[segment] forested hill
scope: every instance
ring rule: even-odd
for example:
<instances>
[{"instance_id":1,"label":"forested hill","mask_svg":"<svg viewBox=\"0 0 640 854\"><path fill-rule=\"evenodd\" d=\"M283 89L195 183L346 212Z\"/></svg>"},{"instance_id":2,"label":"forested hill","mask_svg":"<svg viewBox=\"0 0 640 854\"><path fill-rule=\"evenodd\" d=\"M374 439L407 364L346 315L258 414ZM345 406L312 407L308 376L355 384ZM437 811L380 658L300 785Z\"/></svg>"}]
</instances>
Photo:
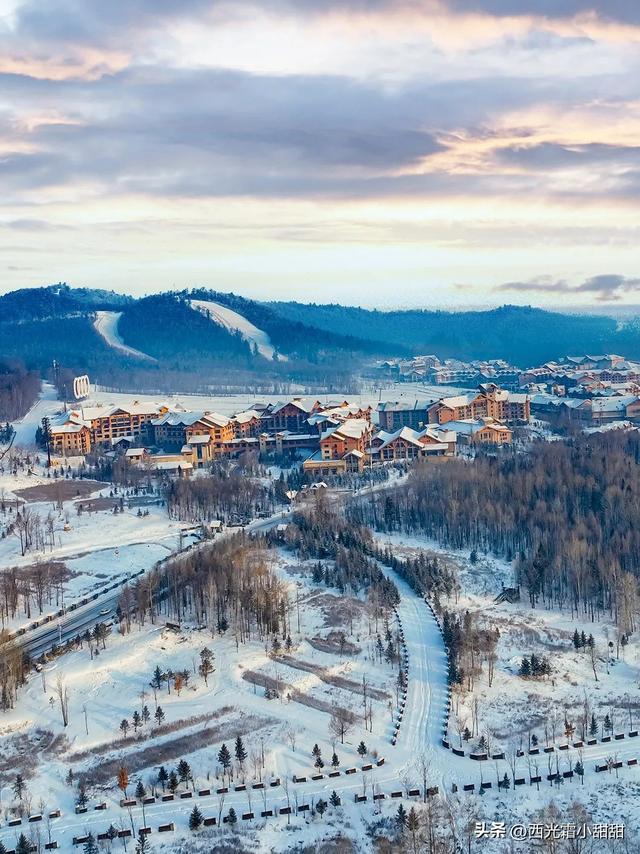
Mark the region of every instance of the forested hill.
<instances>
[{"instance_id":1,"label":"forested hill","mask_svg":"<svg viewBox=\"0 0 640 854\"><path fill-rule=\"evenodd\" d=\"M318 326L284 316L267 305L232 293L225 293L201 288L181 293L192 299L212 300L228 307L237 312L257 327L267 333L278 352L314 361L325 351L338 351L379 355L387 353L404 354L409 352L402 342L391 345L386 337L378 338L364 330L362 334L354 334L348 326L335 328Z\"/></svg>"},{"instance_id":2,"label":"forested hill","mask_svg":"<svg viewBox=\"0 0 640 854\"><path fill-rule=\"evenodd\" d=\"M65 283L50 286L16 290L0 296L0 322L21 322L55 317L103 309L108 310L120 310L134 300L130 297L101 289L79 288L72 288Z\"/></svg>"},{"instance_id":3,"label":"forested hill","mask_svg":"<svg viewBox=\"0 0 640 854\"><path fill-rule=\"evenodd\" d=\"M621 353L630 358L640 358L640 327L636 321L619 326L615 320L605 316L558 313L530 307L506 306L491 310L454 312L419 310L380 311L332 304L306 304L294 302L273 302L268 305L283 318L327 330L347 330L355 337L365 336L386 342L395 347L407 347L415 353L434 353L441 357L458 357L464 359L489 358L503 358L522 367L529 367L570 353Z\"/></svg>"}]
</instances>

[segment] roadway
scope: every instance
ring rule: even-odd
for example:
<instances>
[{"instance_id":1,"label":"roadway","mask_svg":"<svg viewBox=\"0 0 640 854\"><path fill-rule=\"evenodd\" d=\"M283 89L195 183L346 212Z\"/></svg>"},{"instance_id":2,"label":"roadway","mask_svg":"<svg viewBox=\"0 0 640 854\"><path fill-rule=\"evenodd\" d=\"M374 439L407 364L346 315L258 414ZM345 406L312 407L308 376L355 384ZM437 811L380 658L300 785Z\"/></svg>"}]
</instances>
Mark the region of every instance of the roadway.
<instances>
[{"instance_id":1,"label":"roadway","mask_svg":"<svg viewBox=\"0 0 640 854\"><path fill-rule=\"evenodd\" d=\"M144 569L126 578L111 582L100 591L70 604L56 613L37 618L30 627L19 631L13 636L25 652L35 659L61 645L94 628L97 623L102 622L108 623L112 622L124 586L149 572ZM228 528L219 536L228 536L241 530L252 533L260 533L271 529L281 522L287 516L286 511L264 519L256 519L243 528ZM189 553L216 540L199 540L180 551L174 552L158 564Z\"/></svg>"}]
</instances>

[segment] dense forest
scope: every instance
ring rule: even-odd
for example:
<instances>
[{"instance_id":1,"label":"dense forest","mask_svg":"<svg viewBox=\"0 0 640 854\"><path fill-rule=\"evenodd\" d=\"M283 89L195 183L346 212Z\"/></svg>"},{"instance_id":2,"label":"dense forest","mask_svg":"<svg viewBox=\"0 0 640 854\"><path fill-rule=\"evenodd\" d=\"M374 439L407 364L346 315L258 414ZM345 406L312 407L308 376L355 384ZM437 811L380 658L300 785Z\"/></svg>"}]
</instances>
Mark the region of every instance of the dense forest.
<instances>
[{"instance_id":1,"label":"dense forest","mask_svg":"<svg viewBox=\"0 0 640 854\"><path fill-rule=\"evenodd\" d=\"M348 329L351 335L384 341L396 348L406 348L415 353L436 353L440 358L457 357L462 359L503 358L523 368L566 355L568 342L573 353L621 353L630 358L640 358L640 328L635 324L620 325L612 318L603 316L566 314L522 306L504 306L493 310L450 312L446 311L408 310L380 311L335 304L323 305L292 302L268 303L282 318L326 330Z\"/></svg>"},{"instance_id":2,"label":"dense forest","mask_svg":"<svg viewBox=\"0 0 640 854\"><path fill-rule=\"evenodd\" d=\"M199 366L209 361L231 361L247 366L253 358L250 347L239 334L228 331L225 327L212 322L200 312L192 308L187 299L171 294L160 294L143 298L134 302L125 309L119 321L118 330L126 343L164 362L170 367L184 366L185 360Z\"/></svg>"},{"instance_id":3,"label":"dense forest","mask_svg":"<svg viewBox=\"0 0 640 854\"><path fill-rule=\"evenodd\" d=\"M371 532L367 527L350 524L320 496L313 507L295 514L287 527L285 538L286 545L302 560L313 558L320 559L313 573L315 581L337 589L342 593L364 591L387 609L399 602L399 595L394 583L384 575L375 559L375 543Z\"/></svg>"},{"instance_id":4,"label":"dense forest","mask_svg":"<svg viewBox=\"0 0 640 854\"><path fill-rule=\"evenodd\" d=\"M241 468L227 469L220 465L207 476L191 480L187 479L170 480L166 488L166 498L169 517L192 523L204 523L215 519L227 522L236 522L254 518L260 512L274 512L276 505L274 490L268 488L256 479L247 476L247 472Z\"/></svg>"},{"instance_id":5,"label":"dense forest","mask_svg":"<svg viewBox=\"0 0 640 854\"><path fill-rule=\"evenodd\" d=\"M251 639L262 639L278 634L285 637L291 632L289 623L291 607L285 585L279 581L269 566L270 556L264 541L239 534L219 540L190 553L177 556L163 563L123 594L120 610L127 625L134 607L138 621L153 620L160 611L169 619L179 623L187 619L207 628L213 633L230 630L239 644Z\"/></svg>"},{"instance_id":6,"label":"dense forest","mask_svg":"<svg viewBox=\"0 0 640 854\"><path fill-rule=\"evenodd\" d=\"M603 609L612 613L622 634L634 631L638 602L638 579L640 560L640 434L614 431L607 434L577 437L569 442L539 443L524 455L479 456L475 461L452 460L443 465L423 464L415 468L406 484L353 505L351 512L354 523L370 523L383 530L419 532L453 548L489 551L515 561L517 578L528 594L531 603L570 608L593 618Z\"/></svg>"},{"instance_id":7,"label":"dense forest","mask_svg":"<svg viewBox=\"0 0 640 854\"><path fill-rule=\"evenodd\" d=\"M22 363L0 360L0 422L12 421L21 418L30 408L37 398L40 388L40 377L38 371L28 371Z\"/></svg>"}]
</instances>

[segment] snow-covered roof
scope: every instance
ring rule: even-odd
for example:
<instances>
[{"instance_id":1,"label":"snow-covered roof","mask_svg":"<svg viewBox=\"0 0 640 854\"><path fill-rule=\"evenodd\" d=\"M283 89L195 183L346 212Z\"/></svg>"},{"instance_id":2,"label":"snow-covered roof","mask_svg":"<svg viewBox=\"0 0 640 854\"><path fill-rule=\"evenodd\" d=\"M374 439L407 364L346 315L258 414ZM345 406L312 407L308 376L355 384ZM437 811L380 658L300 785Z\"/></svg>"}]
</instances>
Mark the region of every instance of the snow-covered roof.
<instances>
[{"instance_id":1,"label":"snow-covered roof","mask_svg":"<svg viewBox=\"0 0 640 854\"><path fill-rule=\"evenodd\" d=\"M378 405L378 412L393 411L402 411L425 410L435 402L439 398L435 397L416 399L412 401L407 400L395 401L381 401Z\"/></svg>"},{"instance_id":2,"label":"snow-covered roof","mask_svg":"<svg viewBox=\"0 0 640 854\"><path fill-rule=\"evenodd\" d=\"M610 397L594 400L592 403L592 413L619 412L624 412L629 404L633 403L639 400L638 396L634 395L624 395L622 396Z\"/></svg>"},{"instance_id":3,"label":"snow-covered roof","mask_svg":"<svg viewBox=\"0 0 640 854\"><path fill-rule=\"evenodd\" d=\"M271 414L276 414L288 405L292 405L304 412L310 413L318 403L317 399L313 398L293 398L283 402L276 403L271 411Z\"/></svg>"},{"instance_id":4,"label":"snow-covered roof","mask_svg":"<svg viewBox=\"0 0 640 854\"><path fill-rule=\"evenodd\" d=\"M326 439L334 436L346 438L359 439L372 429L369 421L365 419L348 419L335 426L330 428L322 433L321 439Z\"/></svg>"},{"instance_id":5,"label":"snow-covered roof","mask_svg":"<svg viewBox=\"0 0 640 854\"><path fill-rule=\"evenodd\" d=\"M211 439L210 435L208 434L203 435L199 434L194 434L189 437L189 441L187 447L190 445L206 444L210 443Z\"/></svg>"},{"instance_id":6,"label":"snow-covered roof","mask_svg":"<svg viewBox=\"0 0 640 854\"><path fill-rule=\"evenodd\" d=\"M125 457L132 457L141 456L146 453L146 448L129 448L125 453Z\"/></svg>"},{"instance_id":7,"label":"snow-covered roof","mask_svg":"<svg viewBox=\"0 0 640 854\"><path fill-rule=\"evenodd\" d=\"M238 413L233 416L233 420L240 424L247 423L255 419L260 419L260 413L254 409L250 409L245 411Z\"/></svg>"}]
</instances>

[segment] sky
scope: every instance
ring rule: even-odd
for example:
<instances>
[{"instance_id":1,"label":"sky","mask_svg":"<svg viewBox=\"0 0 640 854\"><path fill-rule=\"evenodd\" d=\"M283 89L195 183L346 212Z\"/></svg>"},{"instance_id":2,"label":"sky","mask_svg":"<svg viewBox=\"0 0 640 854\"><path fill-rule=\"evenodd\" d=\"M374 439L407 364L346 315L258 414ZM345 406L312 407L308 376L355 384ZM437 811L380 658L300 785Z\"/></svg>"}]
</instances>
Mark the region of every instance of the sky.
<instances>
[{"instance_id":1,"label":"sky","mask_svg":"<svg viewBox=\"0 0 640 854\"><path fill-rule=\"evenodd\" d=\"M261 299L292 299L388 307L523 304L615 308L640 302L640 2L633 0L233 0L0 0L0 292L61 281L137 294L202 285Z\"/></svg>"}]
</instances>

